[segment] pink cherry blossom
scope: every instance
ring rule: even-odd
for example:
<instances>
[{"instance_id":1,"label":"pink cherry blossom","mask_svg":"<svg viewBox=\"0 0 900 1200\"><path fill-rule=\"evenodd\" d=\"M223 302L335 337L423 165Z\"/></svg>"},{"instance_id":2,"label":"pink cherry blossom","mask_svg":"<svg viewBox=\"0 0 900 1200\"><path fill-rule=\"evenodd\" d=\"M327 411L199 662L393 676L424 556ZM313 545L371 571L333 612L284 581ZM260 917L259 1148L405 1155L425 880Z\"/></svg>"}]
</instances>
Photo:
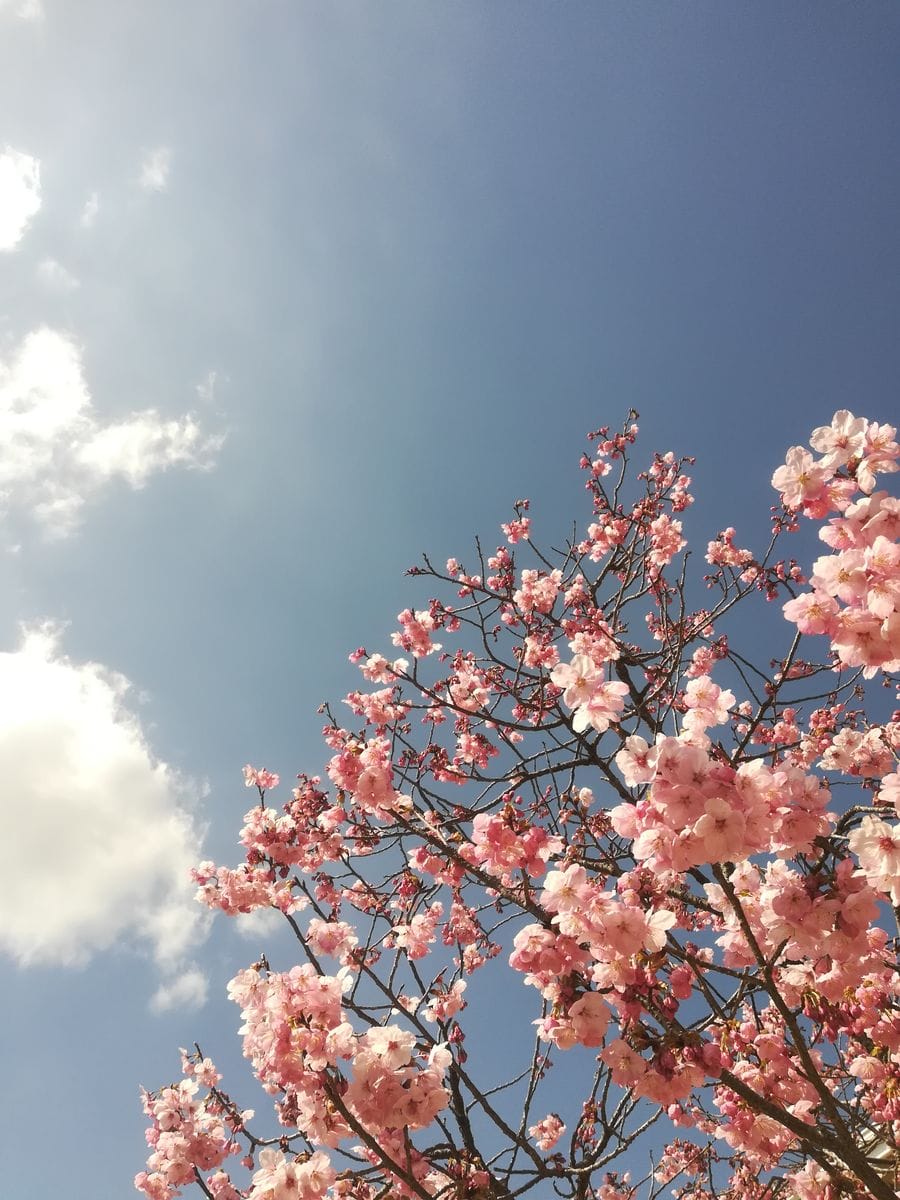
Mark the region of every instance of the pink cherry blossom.
<instances>
[{"instance_id":1,"label":"pink cherry blossom","mask_svg":"<svg viewBox=\"0 0 900 1200\"><path fill-rule=\"evenodd\" d=\"M700 555L688 556L681 515L692 501L687 461L659 451L635 471L636 423L593 431L583 463L587 509L553 548L542 547L520 500L494 554L476 546L475 574L458 558L412 568L417 583L390 639L406 659L358 649L349 656L368 685L323 708L324 772L302 775L278 808L266 802L279 776L248 766L244 781L260 793L238 833L243 861L229 868L205 860L193 870L200 902L230 917L272 907L283 918L275 946L230 980L245 1060L268 1103L258 1117L231 1097L232 1069L220 1071L198 1046L181 1054L181 1079L144 1094L149 1158L135 1185L152 1200L172 1200L191 1188L217 1200L459 1200L555 1191L589 1200L627 1200L671 1186L679 1200L758 1200L776 1188L789 1200L892 1200L900 1130L900 988L893 909L900 908L900 710L894 709L900 665L900 500L874 483L900 463L895 430L841 410L773 474L781 498L769 546L743 547L729 524ZM797 560L783 548L802 518L819 526L813 562ZM635 1185L618 1168L646 1156Z\"/></svg>"},{"instance_id":2,"label":"pink cherry blossom","mask_svg":"<svg viewBox=\"0 0 900 1200\"><path fill-rule=\"evenodd\" d=\"M772 477L772 486L781 492L782 501L786 506L796 508L822 494L829 472L814 461L812 454L800 447L792 447L788 452L785 465L777 469Z\"/></svg>"},{"instance_id":3,"label":"pink cherry blossom","mask_svg":"<svg viewBox=\"0 0 900 1200\"><path fill-rule=\"evenodd\" d=\"M566 1129L566 1127L557 1114L550 1114L528 1129L529 1136L534 1139L539 1149L546 1152L553 1149Z\"/></svg>"}]
</instances>

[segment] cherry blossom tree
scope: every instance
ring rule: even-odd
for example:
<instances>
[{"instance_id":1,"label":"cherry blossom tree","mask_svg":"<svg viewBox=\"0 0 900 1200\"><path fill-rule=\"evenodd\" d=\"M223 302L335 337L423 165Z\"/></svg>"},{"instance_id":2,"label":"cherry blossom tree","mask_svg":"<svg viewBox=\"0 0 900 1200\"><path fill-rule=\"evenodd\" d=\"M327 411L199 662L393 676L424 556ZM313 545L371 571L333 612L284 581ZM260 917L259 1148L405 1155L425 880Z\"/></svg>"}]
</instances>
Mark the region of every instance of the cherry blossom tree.
<instances>
[{"instance_id":1,"label":"cherry blossom tree","mask_svg":"<svg viewBox=\"0 0 900 1200\"><path fill-rule=\"evenodd\" d=\"M269 804L279 777L248 766L245 783L259 794L239 834L246 860L235 869L204 862L195 871L201 902L230 916L274 907L297 937L290 962L258 961L237 972L227 990L242 1014L243 1052L275 1110L259 1118L239 1104L199 1045L182 1055L182 1081L144 1094L151 1158L135 1184L150 1200L169 1200L191 1187L216 1200L569 1197L573 1200L634 1200L671 1194L683 1200L893 1200L900 1130L900 772L900 713L889 710L900 662L900 501L876 485L900 460L894 429L840 411L774 473L772 539L760 551L742 548L732 527L709 542L701 571L687 557L682 515L691 502L688 461L657 453L642 472L632 470L638 426L594 432L582 462L591 509L559 550L533 543L528 501L518 501L499 550L412 570L435 596L425 608L401 611L390 654L354 652L363 683L326 715L327 779L302 774L281 808ZM825 546L809 570L783 553L783 545L808 518ZM486 1054L493 1027L507 1034L517 1021L517 1061ZM768 661L753 662L756 626L776 630Z\"/></svg>"}]
</instances>

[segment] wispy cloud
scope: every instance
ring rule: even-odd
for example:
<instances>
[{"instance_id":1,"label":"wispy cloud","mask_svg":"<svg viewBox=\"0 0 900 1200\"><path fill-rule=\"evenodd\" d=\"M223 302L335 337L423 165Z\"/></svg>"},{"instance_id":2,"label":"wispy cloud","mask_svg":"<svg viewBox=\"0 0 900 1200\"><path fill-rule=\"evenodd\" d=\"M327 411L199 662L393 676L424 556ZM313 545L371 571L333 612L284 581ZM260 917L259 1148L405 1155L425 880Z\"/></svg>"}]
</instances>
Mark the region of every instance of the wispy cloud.
<instances>
[{"instance_id":1,"label":"wispy cloud","mask_svg":"<svg viewBox=\"0 0 900 1200\"><path fill-rule=\"evenodd\" d=\"M284 924L284 919L281 913L271 908L261 908L249 913L238 914L234 919L233 928L240 936L249 940L262 940L271 936L273 932Z\"/></svg>"},{"instance_id":2,"label":"wispy cloud","mask_svg":"<svg viewBox=\"0 0 900 1200\"><path fill-rule=\"evenodd\" d=\"M79 965L120 941L147 945L164 975L163 986L171 997L200 998L200 985L194 965L184 965L189 951L206 935L209 919L193 900L189 871L200 850L201 834L193 808L199 792L153 756L138 719L127 705L128 680L98 663L75 663L61 654L58 629L45 624L25 631L18 650L0 653L0 772L4 781L0 805L7 834L0 843L0 949L20 965ZM165 994L156 1003L165 1008Z\"/></svg>"},{"instance_id":3,"label":"wispy cloud","mask_svg":"<svg viewBox=\"0 0 900 1200\"><path fill-rule=\"evenodd\" d=\"M51 257L42 261L38 266L37 271L39 279L47 286L58 291L71 291L77 289L80 285L79 280L61 264Z\"/></svg>"},{"instance_id":4,"label":"wispy cloud","mask_svg":"<svg viewBox=\"0 0 900 1200\"><path fill-rule=\"evenodd\" d=\"M14 249L22 237L30 221L41 207L39 160L27 154L7 147L0 154L0 252Z\"/></svg>"},{"instance_id":5,"label":"wispy cloud","mask_svg":"<svg viewBox=\"0 0 900 1200\"><path fill-rule=\"evenodd\" d=\"M32 515L52 536L64 536L78 526L84 504L113 479L122 479L134 489L143 487L150 477L171 467L206 468L212 466L223 437L206 434L193 414L170 419L154 409L133 413L123 420L103 423L93 405L84 375L81 348L67 335L44 327L29 334L7 364L0 360L0 505Z\"/></svg>"},{"instance_id":6,"label":"wispy cloud","mask_svg":"<svg viewBox=\"0 0 900 1200\"><path fill-rule=\"evenodd\" d=\"M203 971L195 966L189 966L167 981L161 984L150 1000L150 1007L153 1012L161 1013L175 1009L196 1008L201 1007L206 1001L208 990L208 980Z\"/></svg>"},{"instance_id":7,"label":"wispy cloud","mask_svg":"<svg viewBox=\"0 0 900 1200\"><path fill-rule=\"evenodd\" d=\"M211 405L214 401L216 397L217 388L220 382L220 376L218 371L214 370L210 370L202 381L196 385L196 392L199 399L206 405Z\"/></svg>"},{"instance_id":8,"label":"wispy cloud","mask_svg":"<svg viewBox=\"0 0 900 1200\"><path fill-rule=\"evenodd\" d=\"M90 228L94 225L99 209L99 194L95 191L90 194L87 199L82 210L79 220L80 225L86 229Z\"/></svg>"},{"instance_id":9,"label":"wispy cloud","mask_svg":"<svg viewBox=\"0 0 900 1200\"><path fill-rule=\"evenodd\" d=\"M171 149L166 146L161 146L147 152L142 161L139 178L139 185L146 190L161 191L167 187L171 168Z\"/></svg>"},{"instance_id":10,"label":"wispy cloud","mask_svg":"<svg viewBox=\"0 0 900 1200\"><path fill-rule=\"evenodd\" d=\"M45 13L42 0L0 0L0 12L7 10L20 19L33 22L39 22L44 19Z\"/></svg>"}]
</instances>

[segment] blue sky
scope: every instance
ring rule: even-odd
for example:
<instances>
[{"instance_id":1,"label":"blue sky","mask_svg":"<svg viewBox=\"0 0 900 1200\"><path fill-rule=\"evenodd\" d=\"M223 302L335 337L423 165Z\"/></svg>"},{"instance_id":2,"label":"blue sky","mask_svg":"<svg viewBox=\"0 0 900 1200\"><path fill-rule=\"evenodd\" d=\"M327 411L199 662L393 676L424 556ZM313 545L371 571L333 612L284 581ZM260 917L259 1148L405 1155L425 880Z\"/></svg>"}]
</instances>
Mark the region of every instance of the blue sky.
<instances>
[{"instance_id":1,"label":"blue sky","mask_svg":"<svg viewBox=\"0 0 900 1200\"><path fill-rule=\"evenodd\" d=\"M359 644L387 651L396 613L418 595L402 574L423 550L465 558L477 531L490 546L515 497L531 496L537 534L550 542L586 514L577 464L586 430L640 410L644 446L698 455L689 531L700 544L727 523L761 539L773 497L768 481L783 452L842 406L879 420L897 419L900 246L897 236L900 9L892 3L463 2L321 3L281 0L0 0L0 556L0 738L6 835L0 854L0 956L7 1046L0 1109L8 1193L29 1200L56 1194L62 1168L69 1200L121 1200L145 1157L136 1086L169 1080L194 1037L241 1080L236 1018L223 985L261 946L193 908L184 869L199 856L230 861L246 799L239 770L248 760L290 775L324 767L316 706L357 682L346 655Z\"/></svg>"}]
</instances>

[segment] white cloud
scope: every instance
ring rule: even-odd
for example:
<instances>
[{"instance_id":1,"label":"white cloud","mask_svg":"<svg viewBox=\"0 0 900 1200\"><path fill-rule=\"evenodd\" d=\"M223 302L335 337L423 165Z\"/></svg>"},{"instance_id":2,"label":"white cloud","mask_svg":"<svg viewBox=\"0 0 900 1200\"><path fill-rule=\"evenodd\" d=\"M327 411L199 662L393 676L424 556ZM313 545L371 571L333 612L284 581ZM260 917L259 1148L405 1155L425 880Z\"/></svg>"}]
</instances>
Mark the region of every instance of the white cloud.
<instances>
[{"instance_id":1,"label":"white cloud","mask_svg":"<svg viewBox=\"0 0 900 1200\"><path fill-rule=\"evenodd\" d=\"M197 384L195 389L199 399L206 405L210 405L214 402L218 385L220 381L219 373L215 370L210 370L207 374L204 380Z\"/></svg>"},{"instance_id":2,"label":"white cloud","mask_svg":"<svg viewBox=\"0 0 900 1200\"><path fill-rule=\"evenodd\" d=\"M150 475L174 465L196 465L205 440L199 425L192 415L179 419L164 420L155 409L131 415L127 420L96 429L92 436L79 447L77 453L78 460L96 479L109 479L119 474L135 488L143 487Z\"/></svg>"},{"instance_id":3,"label":"white cloud","mask_svg":"<svg viewBox=\"0 0 900 1200\"><path fill-rule=\"evenodd\" d=\"M206 1001L208 990L208 980L204 973L196 966L186 968L168 982L162 983L151 998L150 1007L152 1011L160 1013L176 1009L195 1008L201 1007Z\"/></svg>"},{"instance_id":4,"label":"white cloud","mask_svg":"<svg viewBox=\"0 0 900 1200\"><path fill-rule=\"evenodd\" d=\"M134 413L123 420L104 424L93 406L84 376L81 350L71 338L47 327L29 333L7 364L0 360L0 504L31 514L52 536L65 536L77 525L85 502L116 477L140 489L152 475L173 466L204 468L211 466L223 437L207 436L191 413L179 418L167 418L154 409Z\"/></svg>"},{"instance_id":5,"label":"white cloud","mask_svg":"<svg viewBox=\"0 0 900 1200\"><path fill-rule=\"evenodd\" d=\"M42 0L20 0L15 7L14 15L24 20L35 22L41 22L45 16ZM14 7L14 0L0 0L0 10Z\"/></svg>"},{"instance_id":6,"label":"white cloud","mask_svg":"<svg viewBox=\"0 0 900 1200\"><path fill-rule=\"evenodd\" d=\"M0 843L0 949L21 965L79 965L118 942L148 946L167 979L162 990L176 998L200 997L195 967L185 965L185 956L205 935L210 920L195 902L188 871L199 855L202 835L192 808L199 791L154 757L136 715L126 706L128 680L97 663L75 663L60 654L58 629L45 625L25 630L20 648L0 654L0 768L5 836Z\"/></svg>"},{"instance_id":7,"label":"white cloud","mask_svg":"<svg viewBox=\"0 0 900 1200\"><path fill-rule=\"evenodd\" d=\"M270 908L261 908L248 913L238 914L233 920L233 927L240 936L248 940L263 939L284 926L284 918L280 911Z\"/></svg>"},{"instance_id":8,"label":"white cloud","mask_svg":"<svg viewBox=\"0 0 900 1200\"><path fill-rule=\"evenodd\" d=\"M12 250L21 239L29 222L41 206L39 161L28 154L6 147L0 156L0 251Z\"/></svg>"},{"instance_id":9,"label":"white cloud","mask_svg":"<svg viewBox=\"0 0 900 1200\"><path fill-rule=\"evenodd\" d=\"M147 190L162 191L167 187L171 166L171 148L162 146L147 152L142 162L139 180L140 186Z\"/></svg>"},{"instance_id":10,"label":"white cloud","mask_svg":"<svg viewBox=\"0 0 900 1200\"><path fill-rule=\"evenodd\" d=\"M83 208L79 219L80 225L84 228L90 228L94 225L99 208L99 194L96 192L92 192L87 199Z\"/></svg>"},{"instance_id":11,"label":"white cloud","mask_svg":"<svg viewBox=\"0 0 900 1200\"><path fill-rule=\"evenodd\" d=\"M80 281L56 260L49 258L42 261L37 268L39 280L52 289L65 292L77 289L80 285Z\"/></svg>"}]
</instances>

